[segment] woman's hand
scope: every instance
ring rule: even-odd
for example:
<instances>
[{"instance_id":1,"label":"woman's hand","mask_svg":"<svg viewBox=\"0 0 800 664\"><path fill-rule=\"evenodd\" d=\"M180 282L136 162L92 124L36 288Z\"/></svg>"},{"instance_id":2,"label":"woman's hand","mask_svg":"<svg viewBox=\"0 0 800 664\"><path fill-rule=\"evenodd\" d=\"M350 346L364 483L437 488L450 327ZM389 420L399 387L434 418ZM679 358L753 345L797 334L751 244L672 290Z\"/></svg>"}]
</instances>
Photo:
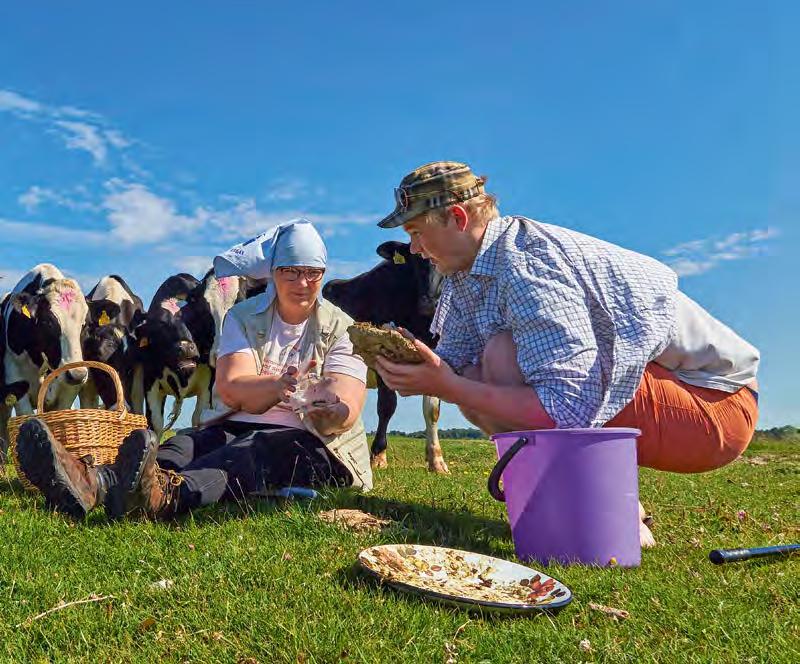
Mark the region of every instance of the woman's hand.
<instances>
[{"instance_id":1,"label":"woman's hand","mask_svg":"<svg viewBox=\"0 0 800 664\"><path fill-rule=\"evenodd\" d=\"M275 388L277 392L277 396L278 400L285 403L290 401L292 394L296 391L299 381L315 368L316 363L313 359L306 370L301 373L296 366L290 366L275 380Z\"/></svg>"},{"instance_id":2,"label":"woman's hand","mask_svg":"<svg viewBox=\"0 0 800 664\"><path fill-rule=\"evenodd\" d=\"M318 432L324 435L329 435L340 432L343 423L347 420L350 414L350 409L336 392L336 379L327 376L321 378L319 382L311 386L304 394L307 404L301 409L311 421Z\"/></svg>"},{"instance_id":3,"label":"woman's hand","mask_svg":"<svg viewBox=\"0 0 800 664\"><path fill-rule=\"evenodd\" d=\"M340 431L343 423L347 420L350 414L350 408L335 395L335 401L331 402L313 402L305 409L306 415L312 422L316 430L323 435L331 435Z\"/></svg>"}]
</instances>

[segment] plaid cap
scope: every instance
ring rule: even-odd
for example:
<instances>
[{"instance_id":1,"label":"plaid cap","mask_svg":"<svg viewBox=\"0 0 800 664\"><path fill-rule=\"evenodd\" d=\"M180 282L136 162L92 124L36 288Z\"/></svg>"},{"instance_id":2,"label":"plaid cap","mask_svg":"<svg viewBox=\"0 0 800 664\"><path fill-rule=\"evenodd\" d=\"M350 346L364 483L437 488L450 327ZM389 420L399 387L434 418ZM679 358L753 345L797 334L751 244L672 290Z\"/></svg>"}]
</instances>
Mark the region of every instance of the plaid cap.
<instances>
[{"instance_id":1,"label":"plaid cap","mask_svg":"<svg viewBox=\"0 0 800 664\"><path fill-rule=\"evenodd\" d=\"M485 177L475 177L468 165L458 162L440 161L423 165L405 176L395 191L396 206L393 212L378 223L381 228L391 228L403 225L413 218L430 210L460 203L484 193Z\"/></svg>"}]
</instances>

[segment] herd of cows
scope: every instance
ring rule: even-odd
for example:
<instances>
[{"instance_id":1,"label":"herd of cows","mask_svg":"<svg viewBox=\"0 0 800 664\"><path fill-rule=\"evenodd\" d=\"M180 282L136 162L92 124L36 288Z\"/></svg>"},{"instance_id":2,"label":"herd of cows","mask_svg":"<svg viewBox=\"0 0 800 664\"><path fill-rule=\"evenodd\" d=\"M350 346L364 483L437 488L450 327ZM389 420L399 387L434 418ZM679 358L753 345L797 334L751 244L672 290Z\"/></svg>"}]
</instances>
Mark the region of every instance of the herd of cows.
<instances>
[{"instance_id":1,"label":"herd of cows","mask_svg":"<svg viewBox=\"0 0 800 664\"><path fill-rule=\"evenodd\" d=\"M191 425L200 426L202 412L211 406L218 343L225 314L235 303L263 291L264 284L238 277L217 278L211 269L201 280L185 273L170 276L160 285L147 309L121 276L106 275L86 294L53 264L35 265L0 302L0 433L3 454L6 450L6 425L11 414L29 414L35 411L40 384L49 371L74 361L93 360L113 366L121 379L126 407L133 412L146 414L150 427L159 433L173 425L186 398L196 398ZM328 281L322 294L357 320L379 325L391 322L404 327L430 345L436 344L429 330L442 279L427 261L411 253L408 244L390 241L376 248L382 261L369 271L351 279ZM46 410L69 409L77 397L82 408L117 407L117 394L110 376L100 370L80 368L62 373L50 384L43 404ZM397 396L378 379L378 425L371 449L376 466L386 465L386 431L397 404ZM438 400L425 397L422 404L426 424L428 469L447 473L437 436ZM176 400L168 423L164 412L167 395Z\"/></svg>"}]
</instances>

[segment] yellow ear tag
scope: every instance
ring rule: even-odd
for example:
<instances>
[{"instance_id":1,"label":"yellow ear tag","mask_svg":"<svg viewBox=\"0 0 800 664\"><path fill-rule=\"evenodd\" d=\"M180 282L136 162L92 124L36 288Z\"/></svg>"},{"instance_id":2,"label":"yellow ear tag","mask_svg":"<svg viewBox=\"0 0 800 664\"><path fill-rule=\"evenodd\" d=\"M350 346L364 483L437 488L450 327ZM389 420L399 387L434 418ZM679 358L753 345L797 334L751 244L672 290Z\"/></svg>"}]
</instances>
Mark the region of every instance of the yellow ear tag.
<instances>
[{"instance_id":1,"label":"yellow ear tag","mask_svg":"<svg viewBox=\"0 0 800 664\"><path fill-rule=\"evenodd\" d=\"M394 264L398 264L398 265L407 263L406 262L406 260L403 255L396 251L393 256L393 260Z\"/></svg>"},{"instance_id":2,"label":"yellow ear tag","mask_svg":"<svg viewBox=\"0 0 800 664\"><path fill-rule=\"evenodd\" d=\"M106 311L104 310L103 310L101 315L99 318L98 323L102 326L110 324L111 320Z\"/></svg>"},{"instance_id":3,"label":"yellow ear tag","mask_svg":"<svg viewBox=\"0 0 800 664\"><path fill-rule=\"evenodd\" d=\"M32 316L27 306L28 305L23 305L21 311L23 315L30 319Z\"/></svg>"},{"instance_id":4,"label":"yellow ear tag","mask_svg":"<svg viewBox=\"0 0 800 664\"><path fill-rule=\"evenodd\" d=\"M146 336L140 340L138 344L139 348L144 348L148 346L149 344L149 340Z\"/></svg>"}]
</instances>

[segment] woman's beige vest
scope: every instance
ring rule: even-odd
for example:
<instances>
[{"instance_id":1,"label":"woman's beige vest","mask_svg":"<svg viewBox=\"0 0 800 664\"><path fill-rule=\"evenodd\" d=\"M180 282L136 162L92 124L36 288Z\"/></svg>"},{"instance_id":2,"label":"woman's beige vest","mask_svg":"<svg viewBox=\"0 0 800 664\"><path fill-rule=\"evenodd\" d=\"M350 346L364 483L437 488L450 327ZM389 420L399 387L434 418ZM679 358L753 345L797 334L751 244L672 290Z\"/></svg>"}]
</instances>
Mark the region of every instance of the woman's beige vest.
<instances>
[{"instance_id":1,"label":"woman's beige vest","mask_svg":"<svg viewBox=\"0 0 800 664\"><path fill-rule=\"evenodd\" d=\"M347 334L347 329L354 321L345 312L326 300L322 300L317 306L309 319L306 329L300 341L300 355L303 363L311 358L317 362L314 371L322 373L324 360L329 350L342 335ZM335 436L323 436L315 428L310 419L299 413L300 418L307 429L323 441L329 451L349 469L354 479L354 486L367 490L372 488L372 476L369 451L364 426L360 415L350 430ZM257 369L260 374L266 353L266 347L276 307L267 305L265 296L261 294L236 304L227 314L227 318L235 319L241 327L254 353ZM226 410L215 388L211 403L216 407L212 415ZM209 419L204 413L204 420Z\"/></svg>"}]
</instances>

